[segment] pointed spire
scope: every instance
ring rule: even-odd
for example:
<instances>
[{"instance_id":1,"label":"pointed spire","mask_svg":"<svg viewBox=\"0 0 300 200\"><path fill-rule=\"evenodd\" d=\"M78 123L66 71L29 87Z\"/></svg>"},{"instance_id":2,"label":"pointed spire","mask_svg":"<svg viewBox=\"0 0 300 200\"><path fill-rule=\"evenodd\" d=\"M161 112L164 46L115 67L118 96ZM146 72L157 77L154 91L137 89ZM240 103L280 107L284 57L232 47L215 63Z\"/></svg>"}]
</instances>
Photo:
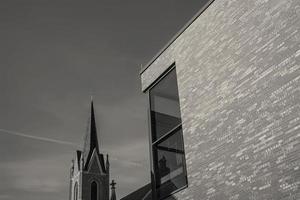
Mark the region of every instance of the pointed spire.
<instances>
[{"instance_id":1,"label":"pointed spire","mask_svg":"<svg viewBox=\"0 0 300 200\"><path fill-rule=\"evenodd\" d=\"M85 169L86 169L89 162L93 152L95 148L98 155L99 153L99 147L97 135L97 131L96 124L93 100L91 96L91 107L89 121L85 138L83 150L83 157L85 164ZM104 162L103 160L103 164L104 166Z\"/></svg>"},{"instance_id":2,"label":"pointed spire","mask_svg":"<svg viewBox=\"0 0 300 200\"><path fill-rule=\"evenodd\" d=\"M83 155L81 155L80 164L80 171L83 171L84 167L84 159Z\"/></svg>"},{"instance_id":3,"label":"pointed spire","mask_svg":"<svg viewBox=\"0 0 300 200\"><path fill-rule=\"evenodd\" d=\"M90 127L90 150L93 150L95 147L96 149L99 154L99 148L98 144L97 133L95 117L94 110L93 101L91 98L91 110Z\"/></svg>"},{"instance_id":4,"label":"pointed spire","mask_svg":"<svg viewBox=\"0 0 300 200\"><path fill-rule=\"evenodd\" d=\"M72 159L71 162L71 168L74 169L74 159Z\"/></svg>"},{"instance_id":5,"label":"pointed spire","mask_svg":"<svg viewBox=\"0 0 300 200\"><path fill-rule=\"evenodd\" d=\"M74 171L74 159L72 159L71 163L70 172L70 176L73 177Z\"/></svg>"},{"instance_id":6,"label":"pointed spire","mask_svg":"<svg viewBox=\"0 0 300 200\"><path fill-rule=\"evenodd\" d=\"M110 155L106 154L106 170L109 171L110 164L109 161L109 156Z\"/></svg>"},{"instance_id":7,"label":"pointed spire","mask_svg":"<svg viewBox=\"0 0 300 200\"><path fill-rule=\"evenodd\" d=\"M113 179L110 185L111 185L111 200L116 200L115 186L116 184Z\"/></svg>"}]
</instances>

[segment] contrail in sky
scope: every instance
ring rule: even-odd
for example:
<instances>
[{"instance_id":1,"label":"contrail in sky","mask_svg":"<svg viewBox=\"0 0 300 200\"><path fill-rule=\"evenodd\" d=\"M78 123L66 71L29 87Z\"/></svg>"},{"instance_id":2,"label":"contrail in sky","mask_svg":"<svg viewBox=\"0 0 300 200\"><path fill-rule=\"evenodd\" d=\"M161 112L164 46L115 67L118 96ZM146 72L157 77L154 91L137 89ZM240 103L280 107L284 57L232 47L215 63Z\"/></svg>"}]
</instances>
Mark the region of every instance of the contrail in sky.
<instances>
[{"instance_id":1,"label":"contrail in sky","mask_svg":"<svg viewBox=\"0 0 300 200\"><path fill-rule=\"evenodd\" d=\"M22 137L27 138L33 139L41 141L50 142L64 145L77 146L79 145L76 144L71 142L59 140L43 137L36 136L22 133L9 130L1 129L0 128L0 132L2 132L8 134Z\"/></svg>"},{"instance_id":2,"label":"contrail in sky","mask_svg":"<svg viewBox=\"0 0 300 200\"><path fill-rule=\"evenodd\" d=\"M54 143L58 144L74 146L75 147L79 147L79 145L71 142L54 139L49 138L45 137L41 137L27 134L14 131L4 129L0 129L0 132L5 133L11 135L19 136L21 137L28 138L41 141ZM121 162L126 164L129 165L137 167L143 167L143 165L141 163L127 160L126 161L113 156L112 159L112 160Z\"/></svg>"}]
</instances>

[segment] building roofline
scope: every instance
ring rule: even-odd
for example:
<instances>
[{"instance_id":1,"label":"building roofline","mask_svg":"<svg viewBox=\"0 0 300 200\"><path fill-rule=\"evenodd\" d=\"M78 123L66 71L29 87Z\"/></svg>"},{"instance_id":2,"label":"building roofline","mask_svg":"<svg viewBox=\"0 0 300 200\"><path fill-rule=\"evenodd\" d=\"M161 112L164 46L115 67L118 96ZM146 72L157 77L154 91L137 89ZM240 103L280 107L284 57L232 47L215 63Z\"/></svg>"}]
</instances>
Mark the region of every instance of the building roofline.
<instances>
[{"instance_id":1,"label":"building roofline","mask_svg":"<svg viewBox=\"0 0 300 200\"><path fill-rule=\"evenodd\" d=\"M147 64L142 67L140 71L140 75L158 58L177 38L195 21L214 1L214 0L209 0L192 18L177 32L165 46L161 49L160 50Z\"/></svg>"}]
</instances>

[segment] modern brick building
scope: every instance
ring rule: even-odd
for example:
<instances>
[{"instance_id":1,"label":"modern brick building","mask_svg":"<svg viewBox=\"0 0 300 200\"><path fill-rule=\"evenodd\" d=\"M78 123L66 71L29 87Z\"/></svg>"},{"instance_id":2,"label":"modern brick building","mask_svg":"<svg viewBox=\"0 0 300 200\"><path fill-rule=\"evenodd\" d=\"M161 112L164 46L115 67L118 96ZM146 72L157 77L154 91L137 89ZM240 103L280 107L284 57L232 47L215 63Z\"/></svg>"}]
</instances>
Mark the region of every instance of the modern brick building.
<instances>
[{"instance_id":1,"label":"modern brick building","mask_svg":"<svg viewBox=\"0 0 300 200\"><path fill-rule=\"evenodd\" d=\"M149 96L149 123L152 187L153 199L200 200L204 199L233 200L300 200L300 4L300 0L216 0L208 1L195 18L190 21L144 68L141 72L142 91Z\"/></svg>"}]
</instances>

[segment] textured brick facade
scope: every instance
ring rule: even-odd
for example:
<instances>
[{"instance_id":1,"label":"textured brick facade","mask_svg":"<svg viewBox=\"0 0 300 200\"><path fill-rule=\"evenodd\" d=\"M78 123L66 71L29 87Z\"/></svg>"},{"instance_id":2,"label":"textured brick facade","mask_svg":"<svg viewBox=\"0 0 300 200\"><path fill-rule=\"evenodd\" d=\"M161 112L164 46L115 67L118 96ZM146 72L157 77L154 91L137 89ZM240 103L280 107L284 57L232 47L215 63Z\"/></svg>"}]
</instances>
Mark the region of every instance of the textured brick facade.
<instances>
[{"instance_id":1,"label":"textured brick facade","mask_svg":"<svg viewBox=\"0 0 300 200\"><path fill-rule=\"evenodd\" d=\"M152 83L175 61L176 66L180 100L189 184L188 188L176 193L174 197L181 200L216 199L271 200L300 200L300 22L300 0L216 0L141 74L142 87L144 91Z\"/></svg>"}]
</instances>

